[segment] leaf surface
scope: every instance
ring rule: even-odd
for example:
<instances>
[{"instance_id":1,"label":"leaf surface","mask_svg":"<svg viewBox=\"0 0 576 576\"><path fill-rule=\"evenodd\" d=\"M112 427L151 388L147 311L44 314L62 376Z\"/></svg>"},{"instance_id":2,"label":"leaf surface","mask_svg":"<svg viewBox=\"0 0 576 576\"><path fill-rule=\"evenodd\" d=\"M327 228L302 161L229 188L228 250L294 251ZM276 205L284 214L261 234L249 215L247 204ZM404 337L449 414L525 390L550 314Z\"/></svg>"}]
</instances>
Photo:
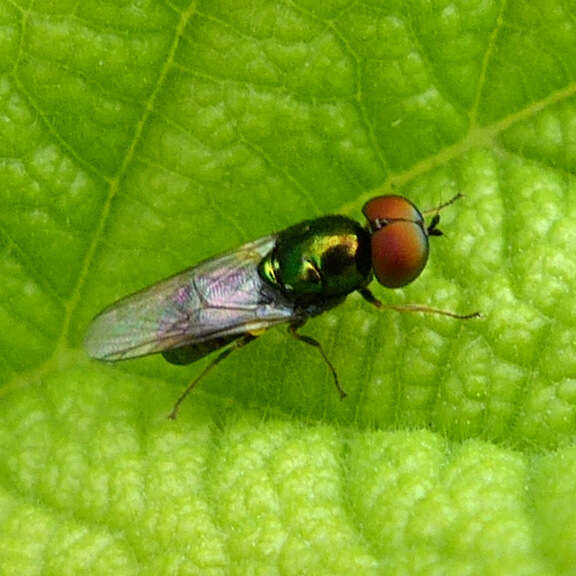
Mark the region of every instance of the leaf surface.
<instances>
[{"instance_id":1,"label":"leaf surface","mask_svg":"<svg viewBox=\"0 0 576 576\"><path fill-rule=\"evenodd\" d=\"M576 169L576 23L569 5L561 2L332 2L258 0L81 2L0 0L0 404L0 567L10 574L566 574L575 566L576 357L574 353ZM401 291L373 290L389 304L419 303L460 312L482 311L483 319L464 322L437 316L376 311L356 295L302 330L322 342L350 396L342 403L319 356L277 328L233 355L199 385L174 423L165 418L178 394L207 364L178 368L153 357L110 366L88 360L81 343L91 317L112 301L217 254L305 219L336 212L359 219L365 200L388 191L404 194L426 210L462 191L465 198L442 212L443 239L432 239L430 264L417 282Z\"/></svg>"}]
</instances>

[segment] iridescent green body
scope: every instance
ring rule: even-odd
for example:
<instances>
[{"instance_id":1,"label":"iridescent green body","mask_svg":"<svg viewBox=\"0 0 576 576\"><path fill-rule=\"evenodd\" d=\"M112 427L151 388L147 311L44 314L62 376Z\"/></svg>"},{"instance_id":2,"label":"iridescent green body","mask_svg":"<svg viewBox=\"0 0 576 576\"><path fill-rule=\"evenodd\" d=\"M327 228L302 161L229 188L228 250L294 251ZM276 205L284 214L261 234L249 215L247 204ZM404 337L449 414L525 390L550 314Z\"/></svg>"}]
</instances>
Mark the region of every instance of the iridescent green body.
<instances>
[{"instance_id":1,"label":"iridescent green body","mask_svg":"<svg viewBox=\"0 0 576 576\"><path fill-rule=\"evenodd\" d=\"M342 216L327 216L313 220L308 220L291 227L280 233L273 250L263 259L258 268L261 277L268 283L296 299L308 300L316 295L320 300L344 296L367 285L371 281L370 234L353 220Z\"/></svg>"},{"instance_id":2,"label":"iridescent green body","mask_svg":"<svg viewBox=\"0 0 576 576\"><path fill-rule=\"evenodd\" d=\"M275 294L275 306L289 311L288 323L296 327L301 326L306 320L340 304L347 295L366 286L371 281L370 234L351 218L335 215L304 221L279 233L271 250L262 258L257 267L257 273L264 284L254 291L254 296L260 295L259 305L263 306L269 294ZM217 349L228 345L242 336L238 334L220 337L163 352L164 359L175 364L189 364Z\"/></svg>"}]
</instances>

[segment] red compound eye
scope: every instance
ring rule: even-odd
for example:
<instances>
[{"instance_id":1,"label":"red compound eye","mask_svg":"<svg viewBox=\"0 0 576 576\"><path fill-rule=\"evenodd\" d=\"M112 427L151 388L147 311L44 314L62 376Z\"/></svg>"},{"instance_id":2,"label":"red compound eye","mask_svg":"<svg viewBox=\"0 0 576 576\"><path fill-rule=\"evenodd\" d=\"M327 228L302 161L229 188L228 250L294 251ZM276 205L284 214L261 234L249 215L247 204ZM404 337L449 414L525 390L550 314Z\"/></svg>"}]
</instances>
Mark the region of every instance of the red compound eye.
<instances>
[{"instance_id":1,"label":"red compound eye","mask_svg":"<svg viewBox=\"0 0 576 576\"><path fill-rule=\"evenodd\" d=\"M407 285L419 276L426 264L428 257L428 237L423 218L420 212L410 201L403 197L394 195L375 197L367 202L362 210L369 222L371 233L372 267L379 283L389 288L397 288Z\"/></svg>"}]
</instances>

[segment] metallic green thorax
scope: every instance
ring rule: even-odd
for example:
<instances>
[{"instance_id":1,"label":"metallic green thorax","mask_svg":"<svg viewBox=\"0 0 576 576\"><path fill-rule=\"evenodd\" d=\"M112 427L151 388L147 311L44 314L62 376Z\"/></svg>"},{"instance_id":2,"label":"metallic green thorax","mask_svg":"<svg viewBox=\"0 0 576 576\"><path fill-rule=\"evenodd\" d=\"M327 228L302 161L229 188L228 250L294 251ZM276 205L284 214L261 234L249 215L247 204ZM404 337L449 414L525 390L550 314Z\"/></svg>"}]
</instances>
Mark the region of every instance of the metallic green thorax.
<instances>
[{"instance_id":1,"label":"metallic green thorax","mask_svg":"<svg viewBox=\"0 0 576 576\"><path fill-rule=\"evenodd\" d=\"M369 233L353 220L343 216L327 216L312 220L308 220L287 229L280 233L273 250L261 261L258 270L262 279L271 285L295 296L309 296L316 295L326 297L343 296L366 286L371 278L371 253Z\"/></svg>"}]
</instances>

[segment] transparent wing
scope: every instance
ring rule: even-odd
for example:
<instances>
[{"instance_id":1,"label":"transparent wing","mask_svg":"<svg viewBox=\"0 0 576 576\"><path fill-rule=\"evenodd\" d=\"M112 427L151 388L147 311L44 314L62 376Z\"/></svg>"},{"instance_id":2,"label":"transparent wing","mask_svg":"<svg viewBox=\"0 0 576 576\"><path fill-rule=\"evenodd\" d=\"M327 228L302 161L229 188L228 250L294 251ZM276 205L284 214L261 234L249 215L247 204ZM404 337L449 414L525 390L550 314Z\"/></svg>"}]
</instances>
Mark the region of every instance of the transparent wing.
<instances>
[{"instance_id":1,"label":"transparent wing","mask_svg":"<svg viewBox=\"0 0 576 576\"><path fill-rule=\"evenodd\" d=\"M236 251L207 261L116 302L97 316L89 327L85 342L88 353L94 358L113 361L146 355L218 338L259 331L290 320L294 313L294 306L276 290L264 283L258 274L257 265L274 246L277 236L269 236L243 246Z\"/></svg>"}]
</instances>

